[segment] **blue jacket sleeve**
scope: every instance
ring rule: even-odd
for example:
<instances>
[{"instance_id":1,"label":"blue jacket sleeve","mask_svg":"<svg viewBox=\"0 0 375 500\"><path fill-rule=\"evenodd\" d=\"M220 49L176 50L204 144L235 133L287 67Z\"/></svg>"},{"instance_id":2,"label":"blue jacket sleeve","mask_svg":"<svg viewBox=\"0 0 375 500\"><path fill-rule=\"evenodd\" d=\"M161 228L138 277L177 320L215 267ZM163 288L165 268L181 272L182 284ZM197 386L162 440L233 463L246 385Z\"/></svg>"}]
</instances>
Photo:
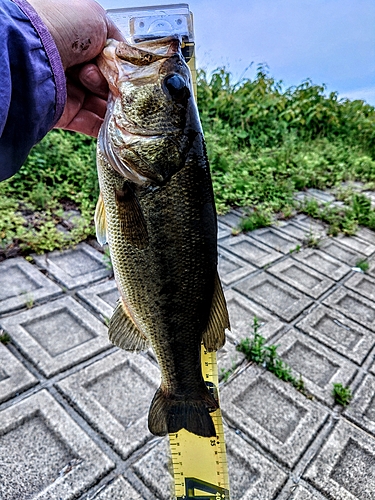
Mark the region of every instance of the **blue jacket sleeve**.
<instances>
[{"instance_id":1,"label":"blue jacket sleeve","mask_svg":"<svg viewBox=\"0 0 375 500\"><path fill-rule=\"evenodd\" d=\"M33 8L24 0L0 0L0 25L1 29L0 46L0 180L4 180L16 173L22 165L31 149L53 126L61 116L65 104L66 96L65 77L61 61L55 44L49 32Z\"/></svg>"}]
</instances>

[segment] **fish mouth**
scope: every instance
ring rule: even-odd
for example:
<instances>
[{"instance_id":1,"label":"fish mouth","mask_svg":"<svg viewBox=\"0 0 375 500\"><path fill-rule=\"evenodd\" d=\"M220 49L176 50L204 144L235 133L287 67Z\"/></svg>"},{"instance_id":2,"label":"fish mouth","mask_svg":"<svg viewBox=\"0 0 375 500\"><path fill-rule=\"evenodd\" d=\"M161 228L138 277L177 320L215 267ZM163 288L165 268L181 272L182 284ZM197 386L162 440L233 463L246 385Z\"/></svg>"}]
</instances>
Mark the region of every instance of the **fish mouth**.
<instances>
[{"instance_id":1,"label":"fish mouth","mask_svg":"<svg viewBox=\"0 0 375 500\"><path fill-rule=\"evenodd\" d=\"M128 137L134 139L138 137L155 138L160 138L166 136L153 130L137 129L134 124L129 121L124 122L120 124L114 115L113 120L116 129L122 132L121 133L122 137ZM134 128L136 131L132 132L125 126L129 124L129 128Z\"/></svg>"}]
</instances>

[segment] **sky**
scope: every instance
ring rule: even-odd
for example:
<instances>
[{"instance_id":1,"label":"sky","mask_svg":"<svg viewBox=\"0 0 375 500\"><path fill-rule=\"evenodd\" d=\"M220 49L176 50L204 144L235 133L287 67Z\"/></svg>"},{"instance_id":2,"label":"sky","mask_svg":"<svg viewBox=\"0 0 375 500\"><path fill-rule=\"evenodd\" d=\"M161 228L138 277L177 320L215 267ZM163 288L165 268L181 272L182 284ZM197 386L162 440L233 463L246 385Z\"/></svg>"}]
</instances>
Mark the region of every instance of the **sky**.
<instances>
[{"instance_id":1,"label":"sky","mask_svg":"<svg viewBox=\"0 0 375 500\"><path fill-rule=\"evenodd\" d=\"M258 64L265 63L269 66L269 74L277 80L282 80L286 87L298 85L308 78L315 84L326 84L328 92L337 91L340 97L363 100L375 106L375 0L193 0L185 2L193 13L196 45L197 67L205 69L209 73L223 65L232 75L234 83L244 77L253 78ZM158 2L150 0L98 0L105 9L179 3L166 0Z\"/></svg>"}]
</instances>

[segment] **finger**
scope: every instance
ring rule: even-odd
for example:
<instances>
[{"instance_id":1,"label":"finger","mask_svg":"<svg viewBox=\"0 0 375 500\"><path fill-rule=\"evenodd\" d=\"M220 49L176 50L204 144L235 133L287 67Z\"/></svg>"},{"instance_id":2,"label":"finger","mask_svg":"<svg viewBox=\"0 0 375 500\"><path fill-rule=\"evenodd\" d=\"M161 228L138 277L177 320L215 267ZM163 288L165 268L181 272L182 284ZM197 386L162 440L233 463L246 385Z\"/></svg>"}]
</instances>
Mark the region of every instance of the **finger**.
<instances>
[{"instance_id":1,"label":"finger","mask_svg":"<svg viewBox=\"0 0 375 500\"><path fill-rule=\"evenodd\" d=\"M117 40L120 41L126 41L124 36L108 15L106 19L108 34L108 38L112 38Z\"/></svg>"},{"instance_id":2,"label":"finger","mask_svg":"<svg viewBox=\"0 0 375 500\"><path fill-rule=\"evenodd\" d=\"M92 112L99 116L99 117L104 118L106 112L107 106L107 101L97 96L93 95L88 95L85 100L83 104L82 109L84 109Z\"/></svg>"},{"instance_id":3,"label":"finger","mask_svg":"<svg viewBox=\"0 0 375 500\"><path fill-rule=\"evenodd\" d=\"M108 85L106 80L96 65L92 63L88 63L79 70L78 77L79 80L88 90L106 100L108 96Z\"/></svg>"},{"instance_id":4,"label":"finger","mask_svg":"<svg viewBox=\"0 0 375 500\"><path fill-rule=\"evenodd\" d=\"M59 122L55 127L76 132L79 132L89 136L96 137L98 136L99 130L103 122L103 119L91 111L85 109L81 109L73 119L68 123L64 124L64 126L59 126Z\"/></svg>"}]
</instances>

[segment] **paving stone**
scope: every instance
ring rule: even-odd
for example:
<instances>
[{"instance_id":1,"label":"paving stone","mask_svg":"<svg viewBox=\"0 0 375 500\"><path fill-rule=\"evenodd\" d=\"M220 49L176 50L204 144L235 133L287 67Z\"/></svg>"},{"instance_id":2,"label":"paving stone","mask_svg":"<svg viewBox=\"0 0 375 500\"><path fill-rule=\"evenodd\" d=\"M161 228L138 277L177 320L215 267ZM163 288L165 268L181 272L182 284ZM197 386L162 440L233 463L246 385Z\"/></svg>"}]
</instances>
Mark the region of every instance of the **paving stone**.
<instances>
[{"instance_id":1,"label":"paving stone","mask_svg":"<svg viewBox=\"0 0 375 500\"><path fill-rule=\"evenodd\" d=\"M342 236L337 238L341 245L344 245L350 249L362 254L367 257L375 252L375 245L358 237L354 235L349 237L347 236Z\"/></svg>"},{"instance_id":2,"label":"paving stone","mask_svg":"<svg viewBox=\"0 0 375 500\"><path fill-rule=\"evenodd\" d=\"M360 238L360 239L372 244L373 245L375 245L375 232L367 228L360 228L356 233L356 237Z\"/></svg>"},{"instance_id":3,"label":"paving stone","mask_svg":"<svg viewBox=\"0 0 375 500\"><path fill-rule=\"evenodd\" d=\"M247 262L245 262L229 252L219 247L218 252L218 264L219 274L223 285L228 286L256 270L256 268Z\"/></svg>"},{"instance_id":4,"label":"paving stone","mask_svg":"<svg viewBox=\"0 0 375 500\"><path fill-rule=\"evenodd\" d=\"M63 291L54 283L43 275L38 269L23 258L19 258L9 259L0 263L0 314L13 311L44 299L56 297Z\"/></svg>"},{"instance_id":5,"label":"paving stone","mask_svg":"<svg viewBox=\"0 0 375 500\"><path fill-rule=\"evenodd\" d=\"M371 350L375 343L375 337L374 333L354 322L337 312L322 305L320 305L311 312L301 321L296 326L323 344L329 347L358 364L361 365Z\"/></svg>"},{"instance_id":6,"label":"paving stone","mask_svg":"<svg viewBox=\"0 0 375 500\"><path fill-rule=\"evenodd\" d=\"M331 194L325 191L320 190L313 188L309 188L308 190L307 188L307 193L319 201L323 202L324 203L330 203L335 201L335 197Z\"/></svg>"},{"instance_id":7,"label":"paving stone","mask_svg":"<svg viewBox=\"0 0 375 500\"><path fill-rule=\"evenodd\" d=\"M234 254L238 257L255 265L258 267L262 267L280 258L283 254L279 253L267 246L246 235L242 234L241 235L223 240L219 242L220 249L223 248Z\"/></svg>"},{"instance_id":8,"label":"paving stone","mask_svg":"<svg viewBox=\"0 0 375 500\"><path fill-rule=\"evenodd\" d=\"M243 362L244 358L243 354L236 350L236 347L227 337L225 345L217 352L218 375L220 381L224 381L225 377L229 377L236 368Z\"/></svg>"},{"instance_id":9,"label":"paving stone","mask_svg":"<svg viewBox=\"0 0 375 500\"><path fill-rule=\"evenodd\" d=\"M342 419L337 425L308 469L304 477L330 499L351 500L373 500L375 488L375 439Z\"/></svg>"},{"instance_id":10,"label":"paving stone","mask_svg":"<svg viewBox=\"0 0 375 500\"><path fill-rule=\"evenodd\" d=\"M375 279L363 273L355 273L350 279L345 282L345 287L346 287L364 296L370 300L375 302Z\"/></svg>"},{"instance_id":11,"label":"paving stone","mask_svg":"<svg viewBox=\"0 0 375 500\"><path fill-rule=\"evenodd\" d=\"M267 271L283 281L312 297L317 299L334 285L334 281L329 278L290 258L269 267Z\"/></svg>"},{"instance_id":12,"label":"paving stone","mask_svg":"<svg viewBox=\"0 0 375 500\"><path fill-rule=\"evenodd\" d=\"M143 455L143 457L132 465L132 469L145 485L149 489L154 493L155 497L159 500L169 500L174 497L174 493L173 472L168 438L166 437L161 440L149 451Z\"/></svg>"},{"instance_id":13,"label":"paving stone","mask_svg":"<svg viewBox=\"0 0 375 500\"><path fill-rule=\"evenodd\" d=\"M319 250L306 248L299 252L293 254L291 258L303 263L311 268L316 270L328 277L336 281L341 279L351 271L350 267L331 256Z\"/></svg>"},{"instance_id":14,"label":"paving stone","mask_svg":"<svg viewBox=\"0 0 375 500\"><path fill-rule=\"evenodd\" d=\"M234 342L238 342L242 339L251 336L253 330L254 316L258 321L259 327L258 331L264 338L268 339L280 331L286 325L276 317L272 315L261 307L234 290L230 289L225 292L230 321L231 330L227 332L227 337Z\"/></svg>"},{"instance_id":15,"label":"paving stone","mask_svg":"<svg viewBox=\"0 0 375 500\"><path fill-rule=\"evenodd\" d=\"M320 495L314 488L314 490L310 487L305 487L304 485L300 484L295 488L294 493L290 498L290 500L324 500L327 498Z\"/></svg>"},{"instance_id":16,"label":"paving stone","mask_svg":"<svg viewBox=\"0 0 375 500\"><path fill-rule=\"evenodd\" d=\"M58 388L75 408L121 455L125 460L132 453L146 443L152 436L148 430L147 423L149 406L156 391L160 384L160 377L158 368L140 354L118 351L68 377L57 384Z\"/></svg>"},{"instance_id":17,"label":"paving stone","mask_svg":"<svg viewBox=\"0 0 375 500\"><path fill-rule=\"evenodd\" d=\"M278 460L290 467L294 465L312 440L326 419L328 413L315 403L296 391L291 385L284 382L257 366L251 365L221 389L221 405L224 416L245 434L259 442L263 447L276 456Z\"/></svg>"},{"instance_id":18,"label":"paving stone","mask_svg":"<svg viewBox=\"0 0 375 500\"><path fill-rule=\"evenodd\" d=\"M237 211L233 210L231 210L231 211L224 215L219 216L217 221L231 228L237 228L243 218L243 214Z\"/></svg>"},{"instance_id":19,"label":"paving stone","mask_svg":"<svg viewBox=\"0 0 375 500\"><path fill-rule=\"evenodd\" d=\"M338 310L348 317L374 331L375 331L375 304L367 299L343 287L341 287L325 299L324 303Z\"/></svg>"},{"instance_id":20,"label":"paving stone","mask_svg":"<svg viewBox=\"0 0 375 500\"><path fill-rule=\"evenodd\" d=\"M93 498L93 500L118 500L122 499L131 500L142 500L142 497L137 493L126 479L122 476L118 476L114 481L109 484L96 495Z\"/></svg>"},{"instance_id":21,"label":"paving stone","mask_svg":"<svg viewBox=\"0 0 375 500\"><path fill-rule=\"evenodd\" d=\"M61 252L57 251L40 255L33 255L34 260L44 269L68 289L72 289L80 286L89 284L111 275L112 271L106 267L102 254L90 246L84 243L80 243L75 248Z\"/></svg>"},{"instance_id":22,"label":"paving stone","mask_svg":"<svg viewBox=\"0 0 375 500\"><path fill-rule=\"evenodd\" d=\"M119 292L115 280L110 280L103 283L97 284L84 289L77 292L77 295L88 304L97 312L103 316L103 318L111 318L118 299L119 299Z\"/></svg>"},{"instance_id":23,"label":"paving stone","mask_svg":"<svg viewBox=\"0 0 375 500\"><path fill-rule=\"evenodd\" d=\"M231 235L231 229L226 225L221 222L218 222L218 228L217 239L219 240L223 238L227 237Z\"/></svg>"},{"instance_id":24,"label":"paving stone","mask_svg":"<svg viewBox=\"0 0 375 500\"><path fill-rule=\"evenodd\" d=\"M325 232L325 224L320 221L314 219L306 215L302 214L298 214L297 216L293 218L293 222L298 223L298 224L306 227L310 231L321 231Z\"/></svg>"},{"instance_id":25,"label":"paving stone","mask_svg":"<svg viewBox=\"0 0 375 500\"><path fill-rule=\"evenodd\" d=\"M38 383L38 381L6 347L0 343L0 403L24 391Z\"/></svg>"},{"instance_id":26,"label":"paving stone","mask_svg":"<svg viewBox=\"0 0 375 500\"><path fill-rule=\"evenodd\" d=\"M108 339L107 328L97 319L71 297L65 297L21 313L2 319L1 324L22 351L37 367L45 376L49 377L82 361L112 346Z\"/></svg>"},{"instance_id":27,"label":"paving stone","mask_svg":"<svg viewBox=\"0 0 375 500\"><path fill-rule=\"evenodd\" d=\"M370 275L371 277L375 278L375 259L371 259L369 262L369 268L366 272L366 275Z\"/></svg>"},{"instance_id":28,"label":"paving stone","mask_svg":"<svg viewBox=\"0 0 375 500\"><path fill-rule=\"evenodd\" d=\"M345 417L349 419L365 430L375 435L375 377L371 375L367 374L362 381L360 386L344 413Z\"/></svg>"},{"instance_id":29,"label":"paving stone","mask_svg":"<svg viewBox=\"0 0 375 500\"><path fill-rule=\"evenodd\" d=\"M287 479L287 474L233 432L226 429L225 434L231 494L231 500L269 500L275 496ZM147 487L155 493L155 498L163 500L170 500L172 496L166 485L172 484L173 479L169 469L170 465L168 440L164 439L143 457L133 465L133 469Z\"/></svg>"},{"instance_id":30,"label":"paving stone","mask_svg":"<svg viewBox=\"0 0 375 500\"><path fill-rule=\"evenodd\" d=\"M283 222L278 226L278 230L289 235L290 236L302 242L310 238L318 239L322 236L323 232L324 232L322 228L311 230L305 226L299 224L292 219L292 221Z\"/></svg>"},{"instance_id":31,"label":"paving stone","mask_svg":"<svg viewBox=\"0 0 375 500\"><path fill-rule=\"evenodd\" d=\"M355 249L355 248L340 244L339 242L340 240L330 238L323 241L320 246L320 249L327 253L331 255L336 259L340 260L348 265L355 266L359 260L362 260L366 258L366 256Z\"/></svg>"},{"instance_id":32,"label":"paving stone","mask_svg":"<svg viewBox=\"0 0 375 500\"><path fill-rule=\"evenodd\" d=\"M265 273L262 273L254 277L249 277L234 287L238 291L274 312L283 319L287 321L291 321L303 311L307 307L312 304L312 300L293 288Z\"/></svg>"},{"instance_id":33,"label":"paving stone","mask_svg":"<svg viewBox=\"0 0 375 500\"><path fill-rule=\"evenodd\" d=\"M1 465L0 498L15 500L30 498L46 499L73 499L94 484L115 466L112 462L91 440L69 416L47 391L44 390L0 412L0 461Z\"/></svg>"},{"instance_id":34,"label":"paving stone","mask_svg":"<svg viewBox=\"0 0 375 500\"><path fill-rule=\"evenodd\" d=\"M331 350L323 346L315 340L293 329L284 335L278 341L278 352L280 356L292 369L293 375L297 378L301 375L304 381L307 391L331 408L335 403L332 395L333 383L341 383L345 386L348 386L354 377L357 371L356 366L352 363Z\"/></svg>"},{"instance_id":35,"label":"paving stone","mask_svg":"<svg viewBox=\"0 0 375 500\"><path fill-rule=\"evenodd\" d=\"M298 240L284 234L276 229L271 227L263 228L251 232L251 237L271 247L277 251L286 254L290 253L290 251L295 249L298 244Z\"/></svg>"}]
</instances>

